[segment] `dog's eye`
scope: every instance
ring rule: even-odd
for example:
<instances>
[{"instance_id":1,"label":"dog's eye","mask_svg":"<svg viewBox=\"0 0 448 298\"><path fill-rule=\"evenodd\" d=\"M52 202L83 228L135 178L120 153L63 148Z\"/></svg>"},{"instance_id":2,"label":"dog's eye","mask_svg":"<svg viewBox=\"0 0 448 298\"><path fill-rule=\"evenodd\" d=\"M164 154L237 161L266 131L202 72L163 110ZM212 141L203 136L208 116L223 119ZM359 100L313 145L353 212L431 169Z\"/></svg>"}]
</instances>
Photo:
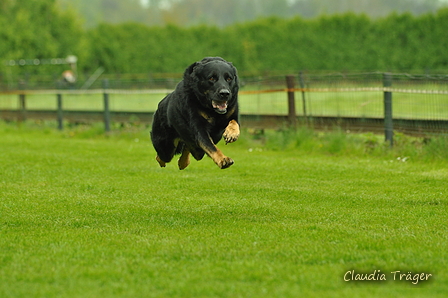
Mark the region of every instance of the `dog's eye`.
<instances>
[{"instance_id":1,"label":"dog's eye","mask_svg":"<svg viewBox=\"0 0 448 298\"><path fill-rule=\"evenodd\" d=\"M209 81L212 82L216 82L217 80L215 76L213 76L209 78Z\"/></svg>"},{"instance_id":2,"label":"dog's eye","mask_svg":"<svg viewBox=\"0 0 448 298\"><path fill-rule=\"evenodd\" d=\"M230 83L232 80L232 79L233 78L229 77L225 80Z\"/></svg>"}]
</instances>

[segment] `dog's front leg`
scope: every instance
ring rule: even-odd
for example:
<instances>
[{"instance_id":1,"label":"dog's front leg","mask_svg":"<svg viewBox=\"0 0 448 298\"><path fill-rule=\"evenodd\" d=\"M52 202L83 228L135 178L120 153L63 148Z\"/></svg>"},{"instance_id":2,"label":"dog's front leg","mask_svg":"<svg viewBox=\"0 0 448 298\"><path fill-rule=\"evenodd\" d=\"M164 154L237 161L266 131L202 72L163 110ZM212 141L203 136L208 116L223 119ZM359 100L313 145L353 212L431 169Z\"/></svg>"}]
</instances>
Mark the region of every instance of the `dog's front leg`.
<instances>
[{"instance_id":1,"label":"dog's front leg","mask_svg":"<svg viewBox=\"0 0 448 298\"><path fill-rule=\"evenodd\" d=\"M239 125L237 121L235 120L231 120L225 130L223 135L224 141L225 139L226 144L229 143L235 142L239 137L240 133Z\"/></svg>"},{"instance_id":2,"label":"dog's front leg","mask_svg":"<svg viewBox=\"0 0 448 298\"><path fill-rule=\"evenodd\" d=\"M222 169L224 169L230 167L234 162L232 159L224 155L220 149L216 147L211 138L208 134L207 137L204 136L199 139L199 146L205 151L207 155L211 157L214 162Z\"/></svg>"}]
</instances>

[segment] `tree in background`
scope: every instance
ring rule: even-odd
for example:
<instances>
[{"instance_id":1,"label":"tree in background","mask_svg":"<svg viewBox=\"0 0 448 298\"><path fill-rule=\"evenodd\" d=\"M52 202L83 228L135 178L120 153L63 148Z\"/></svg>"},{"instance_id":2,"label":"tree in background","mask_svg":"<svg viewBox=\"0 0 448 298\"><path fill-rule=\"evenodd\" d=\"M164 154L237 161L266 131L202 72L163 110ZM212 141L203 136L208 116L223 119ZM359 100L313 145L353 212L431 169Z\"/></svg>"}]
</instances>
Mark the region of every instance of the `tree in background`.
<instances>
[{"instance_id":1,"label":"tree in background","mask_svg":"<svg viewBox=\"0 0 448 298\"><path fill-rule=\"evenodd\" d=\"M297 16L305 18L313 18L323 15L339 14L347 12L364 13L373 18L383 17L393 12L401 13L408 12L417 15L428 12L434 12L443 5L447 5L447 1L439 0L314 0L180 0L57 0L61 7L76 10L85 21L86 28L93 27L100 23L108 23L115 24L125 22L138 22L147 25L159 25L174 24L178 26L190 26L199 24L222 27L241 22L251 21L259 17L275 16L283 18Z\"/></svg>"},{"instance_id":2,"label":"tree in background","mask_svg":"<svg viewBox=\"0 0 448 298\"><path fill-rule=\"evenodd\" d=\"M230 25L237 22L243 22L255 19L262 16L273 16L284 17L289 15L288 10L288 4L287 0L266 0L262 1L254 0L232 0L220 1L198 0L184 0L180 1L174 1L169 8L162 11L164 23L175 24L181 26L188 26L200 24L212 25L222 27Z\"/></svg>"},{"instance_id":3,"label":"tree in background","mask_svg":"<svg viewBox=\"0 0 448 298\"><path fill-rule=\"evenodd\" d=\"M82 17L86 27L93 27L103 22L114 24L129 22L147 23L148 18L151 17L149 9L143 7L140 0L56 0L64 10L72 10L77 12Z\"/></svg>"},{"instance_id":4,"label":"tree in background","mask_svg":"<svg viewBox=\"0 0 448 298\"><path fill-rule=\"evenodd\" d=\"M64 12L59 10L56 4L56 0L2 0L0 7L0 56L2 60L0 64L0 72L6 71L3 59L13 60L20 59L37 59L64 58L70 55L75 55L83 57L83 53L85 53L86 41L83 37L84 33L82 26L77 20L74 14L68 11ZM25 66L28 73L32 73L45 71L50 72L53 70L51 66L42 65L38 66ZM19 71L18 67L7 67L9 72Z\"/></svg>"},{"instance_id":5,"label":"tree in background","mask_svg":"<svg viewBox=\"0 0 448 298\"><path fill-rule=\"evenodd\" d=\"M291 10L294 14L298 14L306 18L312 18L324 14L338 14L346 12L360 13L364 13L373 18L383 17L393 12L401 13L408 12L417 15L428 12L434 12L446 2L435 0L362 0L295 0L291 6Z\"/></svg>"}]
</instances>

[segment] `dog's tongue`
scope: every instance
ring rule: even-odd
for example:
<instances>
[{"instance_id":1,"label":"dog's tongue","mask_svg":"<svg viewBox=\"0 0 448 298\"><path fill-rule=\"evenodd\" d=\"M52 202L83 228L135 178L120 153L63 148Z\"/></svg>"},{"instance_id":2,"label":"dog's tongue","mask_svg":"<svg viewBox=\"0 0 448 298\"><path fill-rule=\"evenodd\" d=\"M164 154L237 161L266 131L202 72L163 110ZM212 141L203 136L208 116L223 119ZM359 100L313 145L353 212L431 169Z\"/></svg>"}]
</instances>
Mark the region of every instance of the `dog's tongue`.
<instances>
[{"instance_id":1,"label":"dog's tongue","mask_svg":"<svg viewBox=\"0 0 448 298\"><path fill-rule=\"evenodd\" d=\"M225 111L227 108L227 103L226 101L222 102L218 102L214 101L212 102L213 108L217 109L221 111Z\"/></svg>"}]
</instances>

